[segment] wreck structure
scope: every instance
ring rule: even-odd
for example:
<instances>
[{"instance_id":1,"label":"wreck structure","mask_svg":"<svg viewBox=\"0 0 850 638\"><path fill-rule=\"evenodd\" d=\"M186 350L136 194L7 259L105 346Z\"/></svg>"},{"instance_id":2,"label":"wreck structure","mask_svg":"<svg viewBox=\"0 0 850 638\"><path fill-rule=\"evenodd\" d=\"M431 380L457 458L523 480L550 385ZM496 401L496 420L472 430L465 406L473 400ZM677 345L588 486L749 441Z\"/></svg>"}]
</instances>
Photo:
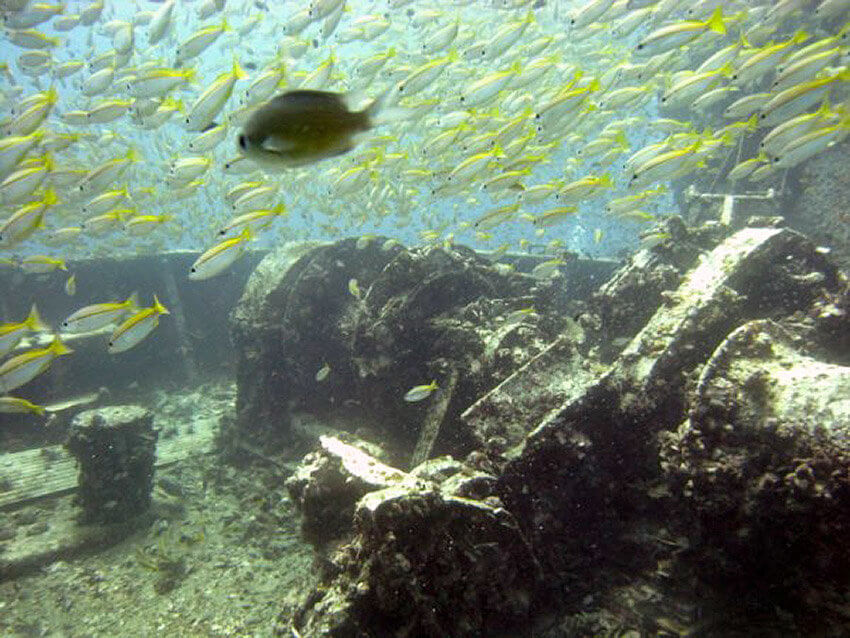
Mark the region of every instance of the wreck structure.
<instances>
[{"instance_id":1,"label":"wreck structure","mask_svg":"<svg viewBox=\"0 0 850 638\"><path fill-rule=\"evenodd\" d=\"M825 597L850 569L846 535L850 522L850 329L848 281L816 244L770 217L751 218L735 230L713 221L691 229L673 216L656 241L620 266L566 259L553 278L534 277L528 256L491 259L459 246L409 248L382 240L283 246L260 262L231 316L231 332L239 359L236 416L223 425L220 443L225 451L301 449L308 453L286 484L303 517L303 531L321 558L324 584L279 618L281 636L477 636L515 635L543 610L559 609L561 631L616 631L613 614L665 601L667 610L648 631L664 630L674 606L686 625L699 616L702 629L730 632L738 613L758 608L758 591L787 603L808 624L818 620L798 599L802 590ZM419 404L403 401L405 390L434 379L440 389ZM325 429L305 433L299 413L322 414Z\"/></svg>"}]
</instances>

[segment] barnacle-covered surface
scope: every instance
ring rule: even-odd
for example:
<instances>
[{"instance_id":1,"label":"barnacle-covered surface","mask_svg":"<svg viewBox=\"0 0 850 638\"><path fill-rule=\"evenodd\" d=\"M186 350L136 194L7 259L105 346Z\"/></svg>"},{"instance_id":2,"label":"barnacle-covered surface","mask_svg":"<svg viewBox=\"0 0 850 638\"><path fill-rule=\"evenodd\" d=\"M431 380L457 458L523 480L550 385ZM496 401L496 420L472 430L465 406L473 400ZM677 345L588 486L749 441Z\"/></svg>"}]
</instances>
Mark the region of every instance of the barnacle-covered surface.
<instances>
[{"instance_id":1,"label":"barnacle-covered surface","mask_svg":"<svg viewBox=\"0 0 850 638\"><path fill-rule=\"evenodd\" d=\"M676 525L700 554L696 568L707 576L730 584L756 583L789 596L795 594L787 586L842 584L850 568L850 555L846 543L836 543L850 528L850 368L818 361L800 351L799 336L773 322L761 319L739 327L720 345L702 371L694 395L689 419L662 439L661 466L681 507ZM785 553L787 560L775 560Z\"/></svg>"},{"instance_id":2,"label":"barnacle-covered surface","mask_svg":"<svg viewBox=\"0 0 850 638\"><path fill-rule=\"evenodd\" d=\"M685 231L715 247L675 275L677 286L659 293L662 302L609 367L594 358L605 322L589 306L582 336L564 345L557 338L492 392L540 385L543 404L553 396L546 379L563 373L569 361L578 361L572 386L561 385L562 405L544 410L538 423L522 422L508 398L478 402L464 417L464 425L479 433L471 452L462 445L452 451L464 460L435 460L410 473L426 480L424 486L393 470L388 486L358 479L327 447L307 458L293 497L305 517L305 528L334 530L316 545L326 561L325 585L306 597L300 609L281 615L280 635L293 628L303 636L492 635L522 631L529 609L555 608L561 613L535 623L534 635L733 635L756 631L799 635L844 626L841 614L848 593L836 574L846 573L846 557L839 550L835 564L811 570L811 561L825 561L845 536L847 485L846 368L800 353L804 341L815 348L846 327L846 282L810 241L792 231L774 227L747 227L718 243L715 224L706 229ZM467 505L495 511L513 532L484 537L493 560L465 562L459 548L477 548L481 524L467 509L445 511L452 485L476 485ZM519 598L485 587L486 597L457 589L459 566L471 582L511 583ZM701 432L715 399L727 427ZM804 534L806 514L818 509L819 533ZM652 256L662 243L648 249L658 271L671 272L671 260ZM778 612L757 593L777 589ZM767 343L748 358L741 342ZM761 560L780 566L770 573L751 569ZM630 285L665 280L650 271ZM516 556L535 569L511 572ZM453 592L454 606L446 607L443 591ZM812 412L832 426L811 424ZM640 296L624 295L623 305L635 304ZM778 324L801 326L794 336ZM713 399L724 389L737 388L733 395ZM817 583L817 575L831 575L834 579ZM803 587L805 598L787 595ZM750 414L736 426L738 411ZM726 482L711 482L729 472ZM751 476L744 468L761 468Z\"/></svg>"},{"instance_id":3,"label":"barnacle-covered surface","mask_svg":"<svg viewBox=\"0 0 850 638\"><path fill-rule=\"evenodd\" d=\"M666 219L653 230L648 245L631 256L625 266L619 269L593 293L589 301L589 312L582 317L582 322L596 337L595 343L600 349L600 356L609 363L629 341L645 324L663 301L662 294L677 288L683 276L695 263L701 253L716 246L729 231L715 222L692 228L687 227L680 217L674 216Z\"/></svg>"},{"instance_id":4,"label":"barnacle-covered surface","mask_svg":"<svg viewBox=\"0 0 850 638\"><path fill-rule=\"evenodd\" d=\"M351 530L354 508L358 500L369 492L391 486L403 486L405 477L403 473L382 463L361 449L369 446L362 441L357 441L357 446L345 443L334 437L320 436L321 449L306 456L296 470L286 481L287 489L302 513L302 532L307 539L319 546L330 540L342 537Z\"/></svg>"},{"instance_id":5,"label":"barnacle-covered surface","mask_svg":"<svg viewBox=\"0 0 850 638\"><path fill-rule=\"evenodd\" d=\"M408 388L437 379L457 378L441 420L444 426L433 444L434 452L472 450L472 439L464 428L452 427L464 409L542 351L570 324L571 302L551 293L555 285L551 280L540 280L489 260L462 246L407 248L378 237L366 242L352 239L304 250L286 247L265 257L231 317L232 333L240 354L236 427L247 437L270 429L278 436L287 432L287 415L294 408L326 413L340 410L365 414L402 449L412 449L427 415L425 408L401 400ZM325 383L318 383L315 375L325 365L331 370ZM534 309L515 320L508 316L521 309Z\"/></svg>"},{"instance_id":6,"label":"barnacle-covered surface","mask_svg":"<svg viewBox=\"0 0 850 638\"><path fill-rule=\"evenodd\" d=\"M408 474L383 465L358 448L334 438L323 437L320 451L309 456L287 484L306 519L316 522L326 520L328 507L317 508L317 502L343 508L348 514L354 538L329 557L326 571L334 576L330 584L311 595L294 615L281 618L281 634L293 629L304 636L481 636L529 621L534 591L541 572L514 518L491 492L496 479L445 458L427 462ZM352 487L346 491L339 490L344 484ZM358 500L355 493L365 491Z\"/></svg>"},{"instance_id":7,"label":"barnacle-covered surface","mask_svg":"<svg viewBox=\"0 0 850 638\"><path fill-rule=\"evenodd\" d=\"M117 522L125 521L144 513L150 505L153 483L156 442L158 434L153 428L153 413L140 406L129 405L105 407L82 412L75 417L71 425L67 447L77 460L79 471L77 494L85 521Z\"/></svg>"}]
</instances>

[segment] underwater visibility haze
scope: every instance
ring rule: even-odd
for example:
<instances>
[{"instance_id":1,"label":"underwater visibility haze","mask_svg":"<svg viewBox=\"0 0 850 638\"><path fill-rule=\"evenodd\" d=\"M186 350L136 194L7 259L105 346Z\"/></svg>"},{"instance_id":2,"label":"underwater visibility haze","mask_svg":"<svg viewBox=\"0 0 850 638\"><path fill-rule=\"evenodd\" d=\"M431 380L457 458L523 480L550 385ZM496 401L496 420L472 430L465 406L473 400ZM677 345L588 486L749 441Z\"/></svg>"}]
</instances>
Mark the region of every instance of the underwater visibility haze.
<instances>
[{"instance_id":1,"label":"underwater visibility haze","mask_svg":"<svg viewBox=\"0 0 850 638\"><path fill-rule=\"evenodd\" d=\"M399 636L850 636L850 225L850 0L0 0L0 633L5 636Z\"/></svg>"}]
</instances>

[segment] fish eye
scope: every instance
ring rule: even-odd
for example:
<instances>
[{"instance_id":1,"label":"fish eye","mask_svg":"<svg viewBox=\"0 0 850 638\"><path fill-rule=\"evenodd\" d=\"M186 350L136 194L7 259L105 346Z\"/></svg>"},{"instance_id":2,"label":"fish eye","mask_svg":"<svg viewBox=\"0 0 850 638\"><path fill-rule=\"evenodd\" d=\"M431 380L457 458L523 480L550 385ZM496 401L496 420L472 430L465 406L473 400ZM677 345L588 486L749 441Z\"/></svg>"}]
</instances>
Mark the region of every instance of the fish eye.
<instances>
[{"instance_id":1,"label":"fish eye","mask_svg":"<svg viewBox=\"0 0 850 638\"><path fill-rule=\"evenodd\" d=\"M196 267L192 266L194 267L191 267L191 271L192 273L196 272Z\"/></svg>"},{"instance_id":2,"label":"fish eye","mask_svg":"<svg viewBox=\"0 0 850 638\"><path fill-rule=\"evenodd\" d=\"M641 50L644 46L644 44L643 43L639 43L636 48L639 50Z\"/></svg>"},{"instance_id":3,"label":"fish eye","mask_svg":"<svg viewBox=\"0 0 850 638\"><path fill-rule=\"evenodd\" d=\"M465 101L465 98L462 94L459 99L460 99L461 102Z\"/></svg>"},{"instance_id":4,"label":"fish eye","mask_svg":"<svg viewBox=\"0 0 850 638\"><path fill-rule=\"evenodd\" d=\"M246 140L244 135L240 135L238 139L238 143L240 147L240 148L244 149L246 146Z\"/></svg>"}]
</instances>

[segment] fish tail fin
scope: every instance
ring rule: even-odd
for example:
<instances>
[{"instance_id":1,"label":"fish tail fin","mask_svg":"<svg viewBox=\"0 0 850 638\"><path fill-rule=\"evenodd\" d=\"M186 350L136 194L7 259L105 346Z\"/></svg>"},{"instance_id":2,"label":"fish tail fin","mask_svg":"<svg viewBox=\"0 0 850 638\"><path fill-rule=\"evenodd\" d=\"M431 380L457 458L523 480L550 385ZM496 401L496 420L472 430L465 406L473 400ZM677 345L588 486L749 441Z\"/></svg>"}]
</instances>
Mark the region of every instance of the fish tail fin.
<instances>
[{"instance_id":1,"label":"fish tail fin","mask_svg":"<svg viewBox=\"0 0 850 638\"><path fill-rule=\"evenodd\" d=\"M247 73L242 69L236 56L234 56L232 66L232 72L233 76L237 79L244 79L248 77Z\"/></svg>"},{"instance_id":2,"label":"fish tail fin","mask_svg":"<svg viewBox=\"0 0 850 638\"><path fill-rule=\"evenodd\" d=\"M135 312L139 307L139 301L138 294L135 290L124 302L127 306L129 310Z\"/></svg>"},{"instance_id":3,"label":"fish tail fin","mask_svg":"<svg viewBox=\"0 0 850 638\"><path fill-rule=\"evenodd\" d=\"M718 6L710 18L705 24L710 30L720 34L727 34L726 25L723 19L722 7Z\"/></svg>"},{"instance_id":4,"label":"fish tail fin","mask_svg":"<svg viewBox=\"0 0 850 638\"><path fill-rule=\"evenodd\" d=\"M61 340L58 335L56 335L50 345L50 350L54 356L60 356L67 355L73 353L73 350L64 344Z\"/></svg>"},{"instance_id":5,"label":"fish tail fin","mask_svg":"<svg viewBox=\"0 0 850 638\"><path fill-rule=\"evenodd\" d=\"M805 41L810 37L809 33L801 29L796 32L789 42L792 44L799 44Z\"/></svg>"},{"instance_id":6,"label":"fish tail fin","mask_svg":"<svg viewBox=\"0 0 850 638\"><path fill-rule=\"evenodd\" d=\"M389 107L390 98L393 94L393 87L389 87L384 93L373 100L360 113L365 117L365 124L366 128L373 128L388 123L402 121L409 117L409 112L405 109L397 106Z\"/></svg>"},{"instance_id":7,"label":"fish tail fin","mask_svg":"<svg viewBox=\"0 0 850 638\"><path fill-rule=\"evenodd\" d=\"M755 132L758 128L758 113L754 113L746 122L746 130L750 132Z\"/></svg>"},{"instance_id":8,"label":"fish tail fin","mask_svg":"<svg viewBox=\"0 0 850 638\"><path fill-rule=\"evenodd\" d=\"M153 306L154 309L157 314L170 314L169 310L161 303L156 295L154 295L154 299Z\"/></svg>"},{"instance_id":9,"label":"fish tail fin","mask_svg":"<svg viewBox=\"0 0 850 638\"><path fill-rule=\"evenodd\" d=\"M50 186L45 192L43 202L47 206L51 206L57 204L59 200L54 189Z\"/></svg>"},{"instance_id":10,"label":"fish tail fin","mask_svg":"<svg viewBox=\"0 0 850 638\"><path fill-rule=\"evenodd\" d=\"M43 321L35 304L33 304L29 314L25 322L29 329L35 331L45 331L50 329Z\"/></svg>"}]
</instances>

